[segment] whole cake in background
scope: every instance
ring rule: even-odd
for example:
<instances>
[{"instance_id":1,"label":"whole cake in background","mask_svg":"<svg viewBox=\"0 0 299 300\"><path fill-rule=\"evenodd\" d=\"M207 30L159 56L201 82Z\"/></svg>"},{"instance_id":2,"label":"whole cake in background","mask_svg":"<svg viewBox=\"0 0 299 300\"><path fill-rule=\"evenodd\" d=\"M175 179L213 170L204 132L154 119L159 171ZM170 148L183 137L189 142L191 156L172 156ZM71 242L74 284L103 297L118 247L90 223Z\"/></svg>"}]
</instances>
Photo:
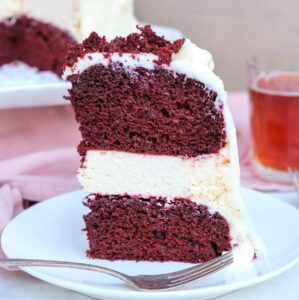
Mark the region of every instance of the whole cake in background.
<instances>
[{"instance_id":1,"label":"whole cake in background","mask_svg":"<svg viewBox=\"0 0 299 300\"><path fill-rule=\"evenodd\" d=\"M116 38L110 42L93 32L82 44L73 47L68 55L63 77L73 83L67 98L71 101L82 136L78 149L82 162L78 177L88 195L83 203L91 210L84 218L89 245L87 255L91 258L118 260L176 261L196 263L208 261L228 251L234 250L235 261L234 266L240 270L252 268L254 259L264 252L263 244L256 235L245 212L240 193L239 168L235 128L227 104L222 81L213 72L214 64L210 53L199 48L188 39L179 39L172 43L156 35L148 24L138 33L134 33L125 38Z\"/></svg>"},{"instance_id":2,"label":"whole cake in background","mask_svg":"<svg viewBox=\"0 0 299 300\"><path fill-rule=\"evenodd\" d=\"M15 61L21 61L40 70L47 70L52 71L60 76L67 51L68 45L80 42L94 30L112 40L117 35L126 35L134 31L137 23L133 11L133 0L65 0L59 1L55 0L0 0L0 66Z\"/></svg>"}]
</instances>

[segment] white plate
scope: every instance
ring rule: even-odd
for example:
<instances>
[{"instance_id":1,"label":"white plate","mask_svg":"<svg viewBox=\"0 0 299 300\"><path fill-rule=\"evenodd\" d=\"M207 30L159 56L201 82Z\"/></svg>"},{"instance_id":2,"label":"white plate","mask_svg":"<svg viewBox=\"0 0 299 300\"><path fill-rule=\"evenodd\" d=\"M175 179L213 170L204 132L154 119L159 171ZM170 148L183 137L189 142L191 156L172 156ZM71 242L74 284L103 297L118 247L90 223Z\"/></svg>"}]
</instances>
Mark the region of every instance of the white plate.
<instances>
[{"instance_id":1,"label":"white plate","mask_svg":"<svg viewBox=\"0 0 299 300\"><path fill-rule=\"evenodd\" d=\"M70 82L65 82L61 81L61 82L45 84L38 84L24 85L17 87L4 88L0 88L0 109L6 109L26 107L38 107L47 106L68 105L70 101L66 101L62 96L67 95L67 91L71 86Z\"/></svg>"},{"instance_id":2,"label":"white plate","mask_svg":"<svg viewBox=\"0 0 299 300\"><path fill-rule=\"evenodd\" d=\"M7 64L4 69L0 67L0 109L7 109L25 107L53 106L62 105L68 105L69 101L64 100L63 96L67 94L67 90L71 87L70 83L58 79L55 75L50 72L38 72L36 68L32 68L22 63L18 66L11 65L8 70ZM163 35L170 40L174 40L182 37L183 36L182 32L174 28L156 25L152 25L152 27L159 35ZM141 27L147 23L140 23Z\"/></svg>"},{"instance_id":3,"label":"white plate","mask_svg":"<svg viewBox=\"0 0 299 300\"><path fill-rule=\"evenodd\" d=\"M230 284L225 284L221 273L173 291L155 292L139 292L132 290L119 280L101 274L85 271L44 268L25 268L24 271L36 277L56 285L96 297L110 299L192 299L205 299L214 297L267 280L289 269L299 261L299 211L287 204L271 196L247 189L243 189L242 192L249 215L256 226L268 249L268 257L271 269L257 277L249 280L245 280ZM82 204L84 193L80 190L47 200L28 209L11 221L4 231L2 237L2 246L7 257L24 258L55 259L91 263L112 268L132 275L143 274L154 274L173 271L189 266L189 264L169 262L165 263L153 262L146 262L118 261L112 262L105 260L90 260L85 257L85 251L88 247L85 235L81 230L84 226L81 216L88 211Z\"/></svg>"}]
</instances>

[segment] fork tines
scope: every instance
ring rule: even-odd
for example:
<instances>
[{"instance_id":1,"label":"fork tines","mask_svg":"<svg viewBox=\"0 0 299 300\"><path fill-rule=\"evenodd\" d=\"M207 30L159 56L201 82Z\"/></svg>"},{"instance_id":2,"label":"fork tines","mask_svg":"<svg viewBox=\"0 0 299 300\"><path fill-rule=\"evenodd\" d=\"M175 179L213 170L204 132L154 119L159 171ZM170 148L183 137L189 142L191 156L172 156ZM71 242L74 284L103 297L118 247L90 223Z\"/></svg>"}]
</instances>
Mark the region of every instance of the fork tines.
<instances>
[{"instance_id":1,"label":"fork tines","mask_svg":"<svg viewBox=\"0 0 299 300\"><path fill-rule=\"evenodd\" d=\"M182 271L178 271L176 275L170 277L169 280L169 287L174 286L181 285L192 281L198 278L202 278L216 272L226 266L230 265L233 261L233 255L231 251L224 254L217 258L202 264L192 267L189 268Z\"/></svg>"}]
</instances>

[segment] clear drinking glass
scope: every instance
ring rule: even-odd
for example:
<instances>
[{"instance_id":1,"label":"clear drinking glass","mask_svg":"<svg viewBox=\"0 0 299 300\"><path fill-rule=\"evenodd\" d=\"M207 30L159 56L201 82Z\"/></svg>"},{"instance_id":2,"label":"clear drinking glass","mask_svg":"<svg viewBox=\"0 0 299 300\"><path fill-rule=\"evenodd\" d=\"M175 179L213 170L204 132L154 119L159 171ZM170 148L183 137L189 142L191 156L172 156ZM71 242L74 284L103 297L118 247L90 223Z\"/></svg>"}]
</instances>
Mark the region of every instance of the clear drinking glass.
<instances>
[{"instance_id":1,"label":"clear drinking glass","mask_svg":"<svg viewBox=\"0 0 299 300\"><path fill-rule=\"evenodd\" d=\"M292 181L286 169L291 166L299 169L299 53L273 52L264 52L253 56L247 61L251 114L252 158L252 164L257 175L265 179L279 181Z\"/></svg>"}]
</instances>

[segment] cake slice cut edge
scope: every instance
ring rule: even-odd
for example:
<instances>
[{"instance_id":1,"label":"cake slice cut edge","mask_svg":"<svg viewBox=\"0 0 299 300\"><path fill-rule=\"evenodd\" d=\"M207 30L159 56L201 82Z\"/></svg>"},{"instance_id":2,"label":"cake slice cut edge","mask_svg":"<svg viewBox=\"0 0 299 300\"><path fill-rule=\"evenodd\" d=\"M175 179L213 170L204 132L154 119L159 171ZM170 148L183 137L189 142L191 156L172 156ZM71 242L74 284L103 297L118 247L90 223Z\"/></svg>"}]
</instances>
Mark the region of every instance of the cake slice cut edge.
<instances>
[{"instance_id":1,"label":"cake slice cut edge","mask_svg":"<svg viewBox=\"0 0 299 300\"><path fill-rule=\"evenodd\" d=\"M72 103L82 136L78 149L83 161L78 173L78 178L89 196L85 203L92 211L84 217L90 246L87 254L92 258L125 259L159 261L174 260L192 262L206 261L227 251L233 250L235 261L230 271L255 270L254 263L255 258L262 258L266 253L264 245L256 233L247 215L241 198L238 154L235 128L227 103L226 94L221 79L213 73L214 64L211 55L187 40L182 39L172 43L156 35L148 25L140 29L141 33L134 33L125 38L117 38L109 42L93 33L81 45L75 46L69 54L65 67L64 77L73 83L67 98ZM174 215L169 212L180 211L180 220L175 231L168 231L171 237L179 231L179 224L184 224L189 234L187 243L183 235L170 247L167 229L167 222L147 215L146 208L149 202L156 207L161 200L164 220ZM202 218L200 211L204 207L207 212L206 217L209 221L219 215L221 228L215 223L220 233L219 240L226 240L230 247L215 247L215 241L202 236L203 230L211 225L200 226L197 222ZM167 251L172 253L180 243L194 245L192 259L187 255L167 256ZM112 242L108 224L121 231L121 247L127 250L127 255L117 253L117 239ZM143 228L135 221L139 218L152 229L142 235L130 236L126 243L124 236L132 234L132 223L142 232ZM141 243L150 240L150 233L155 244L139 251L131 249L132 240ZM129 223L121 226L114 214L115 210L121 212L127 210L130 214L121 216ZM211 251L206 257L199 251L208 247ZM106 235L99 230L100 224L106 224ZM190 212L190 223L182 222ZM159 255L154 255L152 249L160 249ZM156 237L157 231L165 239ZM197 244L195 236L202 242ZM160 226L167 230L159 230Z\"/></svg>"}]
</instances>

